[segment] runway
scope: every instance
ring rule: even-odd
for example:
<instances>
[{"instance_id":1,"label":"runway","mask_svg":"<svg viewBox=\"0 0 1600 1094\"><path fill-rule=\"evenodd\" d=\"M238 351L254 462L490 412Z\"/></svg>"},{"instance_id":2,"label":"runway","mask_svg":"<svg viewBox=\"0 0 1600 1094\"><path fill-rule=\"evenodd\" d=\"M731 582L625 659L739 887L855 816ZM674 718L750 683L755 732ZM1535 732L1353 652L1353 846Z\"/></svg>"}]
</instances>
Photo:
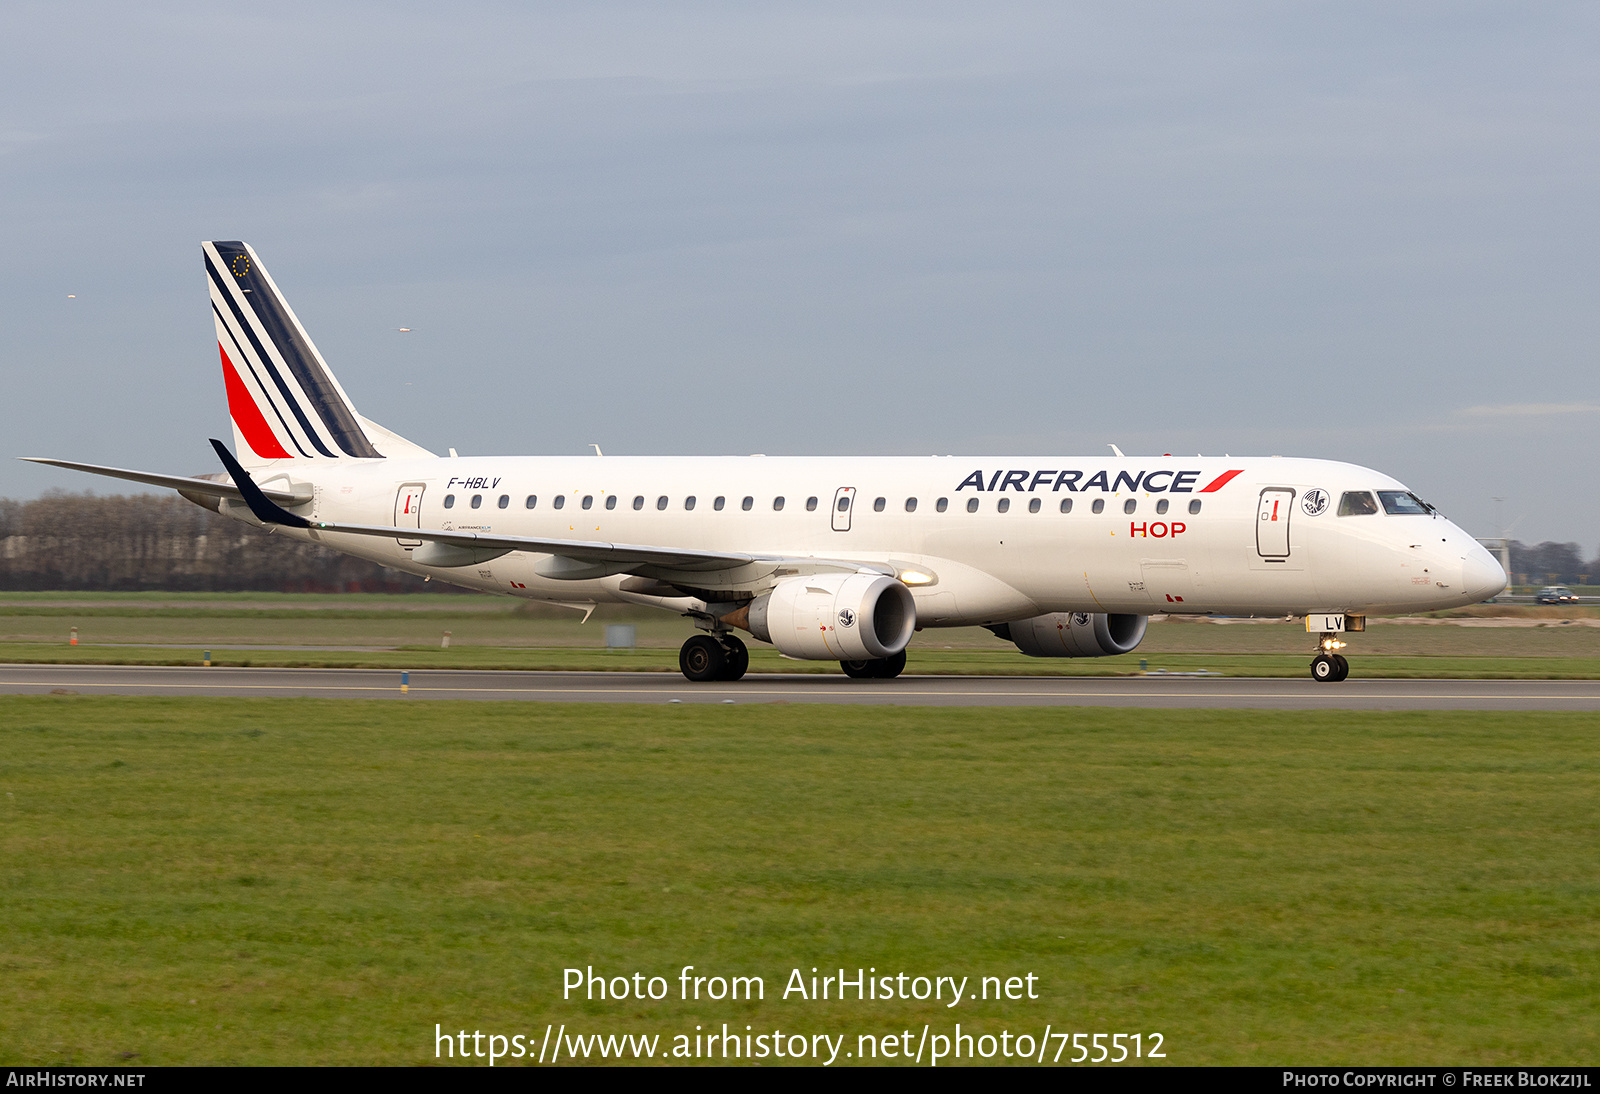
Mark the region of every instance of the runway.
<instances>
[{"instance_id":1,"label":"runway","mask_svg":"<svg viewBox=\"0 0 1600 1094\"><path fill-rule=\"evenodd\" d=\"M752 675L733 683L693 684L674 673L411 671L408 690L401 692L401 674L394 670L132 666L0 665L0 694L45 694L358 698L421 701L442 699L705 704L802 703L926 706L1103 706L1149 708L1242 708L1271 709L1600 711L1600 681L1351 679L1339 684L1319 684L1307 679L1145 677L1088 678L904 676L896 680L856 680L833 674Z\"/></svg>"}]
</instances>

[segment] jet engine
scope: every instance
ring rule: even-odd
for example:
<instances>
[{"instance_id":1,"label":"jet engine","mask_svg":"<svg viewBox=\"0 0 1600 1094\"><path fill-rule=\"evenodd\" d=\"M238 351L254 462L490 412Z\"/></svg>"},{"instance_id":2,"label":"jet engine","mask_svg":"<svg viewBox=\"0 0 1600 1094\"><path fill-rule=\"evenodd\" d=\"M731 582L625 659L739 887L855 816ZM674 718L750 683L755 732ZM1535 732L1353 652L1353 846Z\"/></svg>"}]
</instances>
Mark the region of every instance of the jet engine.
<instances>
[{"instance_id":1,"label":"jet engine","mask_svg":"<svg viewBox=\"0 0 1600 1094\"><path fill-rule=\"evenodd\" d=\"M748 605L747 629L759 639L771 643L788 656L802 659L851 661L883 659L901 653L912 637L916 620L915 600L907 587L894 578L878 574L859 573L853 574L825 574L785 579Z\"/></svg>"},{"instance_id":2,"label":"jet engine","mask_svg":"<svg viewBox=\"0 0 1600 1094\"><path fill-rule=\"evenodd\" d=\"M1139 645L1146 633L1148 617L1142 615L1087 613L1053 613L989 627L998 637L1014 643L1024 654L1035 657L1096 657L1129 653Z\"/></svg>"}]
</instances>

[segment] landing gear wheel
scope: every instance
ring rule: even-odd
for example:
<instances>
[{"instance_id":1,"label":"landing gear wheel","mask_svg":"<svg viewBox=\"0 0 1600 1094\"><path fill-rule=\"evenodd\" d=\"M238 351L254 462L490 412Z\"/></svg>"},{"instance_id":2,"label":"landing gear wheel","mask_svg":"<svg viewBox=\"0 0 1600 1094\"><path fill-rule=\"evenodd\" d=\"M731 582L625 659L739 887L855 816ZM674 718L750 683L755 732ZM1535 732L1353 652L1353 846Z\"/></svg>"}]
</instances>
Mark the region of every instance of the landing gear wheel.
<instances>
[{"instance_id":1,"label":"landing gear wheel","mask_svg":"<svg viewBox=\"0 0 1600 1094\"><path fill-rule=\"evenodd\" d=\"M904 670L906 663L906 653L902 651L888 658L847 661L840 661L841 667L847 675L856 678L888 679L896 677Z\"/></svg>"},{"instance_id":2,"label":"landing gear wheel","mask_svg":"<svg viewBox=\"0 0 1600 1094\"><path fill-rule=\"evenodd\" d=\"M691 681L700 682L720 679L727 666L728 655L717 640L708 635L701 634L689 638L681 648L679 661L682 674Z\"/></svg>"},{"instance_id":3,"label":"landing gear wheel","mask_svg":"<svg viewBox=\"0 0 1600 1094\"><path fill-rule=\"evenodd\" d=\"M729 635L724 638L723 643L726 660L723 670L717 679L725 681L735 681L741 679L747 671L749 663L749 652L745 644L736 637Z\"/></svg>"},{"instance_id":4,"label":"landing gear wheel","mask_svg":"<svg viewBox=\"0 0 1600 1094\"><path fill-rule=\"evenodd\" d=\"M1332 654L1332 659L1336 664L1338 671L1334 681L1342 682L1347 678L1350 670L1348 661L1344 656L1337 654Z\"/></svg>"},{"instance_id":5,"label":"landing gear wheel","mask_svg":"<svg viewBox=\"0 0 1600 1094\"><path fill-rule=\"evenodd\" d=\"M1332 657L1320 653L1313 660L1310 665L1312 677L1319 682L1337 682L1340 678L1338 665Z\"/></svg>"}]
</instances>

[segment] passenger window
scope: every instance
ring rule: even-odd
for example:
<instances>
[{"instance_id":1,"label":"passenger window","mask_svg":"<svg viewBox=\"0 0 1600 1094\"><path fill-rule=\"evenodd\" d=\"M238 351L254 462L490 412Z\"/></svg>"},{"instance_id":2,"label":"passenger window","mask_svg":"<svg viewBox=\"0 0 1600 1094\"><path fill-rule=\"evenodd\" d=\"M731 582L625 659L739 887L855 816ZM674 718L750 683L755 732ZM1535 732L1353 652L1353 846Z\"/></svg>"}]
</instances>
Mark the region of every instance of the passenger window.
<instances>
[{"instance_id":1,"label":"passenger window","mask_svg":"<svg viewBox=\"0 0 1600 1094\"><path fill-rule=\"evenodd\" d=\"M668 501L667 496L659 496L656 503L656 507L658 511L667 509Z\"/></svg>"},{"instance_id":2,"label":"passenger window","mask_svg":"<svg viewBox=\"0 0 1600 1094\"><path fill-rule=\"evenodd\" d=\"M818 497L812 496L807 498L806 507L806 511L816 511L818 504Z\"/></svg>"},{"instance_id":3,"label":"passenger window","mask_svg":"<svg viewBox=\"0 0 1600 1094\"><path fill-rule=\"evenodd\" d=\"M685 500L684 507L686 511L691 511L695 508L696 502L696 497L692 495L686 497Z\"/></svg>"},{"instance_id":4,"label":"passenger window","mask_svg":"<svg viewBox=\"0 0 1600 1094\"><path fill-rule=\"evenodd\" d=\"M1164 498L1157 501L1156 508L1156 514L1161 515L1166 514L1169 508L1169 500Z\"/></svg>"},{"instance_id":5,"label":"passenger window","mask_svg":"<svg viewBox=\"0 0 1600 1094\"><path fill-rule=\"evenodd\" d=\"M1010 499L1003 497L997 502L997 512L1004 513L1009 511L1010 503Z\"/></svg>"},{"instance_id":6,"label":"passenger window","mask_svg":"<svg viewBox=\"0 0 1600 1094\"><path fill-rule=\"evenodd\" d=\"M633 510L642 510L646 499L642 496L636 496L633 501L632 506Z\"/></svg>"},{"instance_id":7,"label":"passenger window","mask_svg":"<svg viewBox=\"0 0 1600 1094\"><path fill-rule=\"evenodd\" d=\"M530 510L535 508L537 503L537 495L527 495L525 502L525 508Z\"/></svg>"},{"instance_id":8,"label":"passenger window","mask_svg":"<svg viewBox=\"0 0 1600 1094\"><path fill-rule=\"evenodd\" d=\"M774 498L773 505L773 511L781 511L784 507L785 503L785 499L782 495Z\"/></svg>"},{"instance_id":9,"label":"passenger window","mask_svg":"<svg viewBox=\"0 0 1600 1094\"><path fill-rule=\"evenodd\" d=\"M1061 501L1059 509L1062 514L1067 514L1072 511L1073 503L1073 499L1069 498L1065 498Z\"/></svg>"},{"instance_id":10,"label":"passenger window","mask_svg":"<svg viewBox=\"0 0 1600 1094\"><path fill-rule=\"evenodd\" d=\"M552 501L553 508L560 510L564 507L565 497L564 495L555 495Z\"/></svg>"},{"instance_id":11,"label":"passenger window","mask_svg":"<svg viewBox=\"0 0 1600 1094\"><path fill-rule=\"evenodd\" d=\"M508 508L510 501L509 495L502 495L498 498L497 507L501 509L504 509Z\"/></svg>"},{"instance_id":12,"label":"passenger window","mask_svg":"<svg viewBox=\"0 0 1600 1094\"><path fill-rule=\"evenodd\" d=\"M905 499L905 511L909 513L915 512L918 504L917 499L913 497Z\"/></svg>"},{"instance_id":13,"label":"passenger window","mask_svg":"<svg viewBox=\"0 0 1600 1094\"><path fill-rule=\"evenodd\" d=\"M1136 511L1137 505L1136 499L1129 498L1124 505L1124 514L1132 514Z\"/></svg>"},{"instance_id":14,"label":"passenger window","mask_svg":"<svg viewBox=\"0 0 1600 1094\"><path fill-rule=\"evenodd\" d=\"M1356 515L1371 515L1376 514L1378 510L1377 505L1371 493L1364 491L1345 492L1342 496L1338 515L1342 517Z\"/></svg>"},{"instance_id":15,"label":"passenger window","mask_svg":"<svg viewBox=\"0 0 1600 1094\"><path fill-rule=\"evenodd\" d=\"M1041 499L1037 498L1034 498L1030 500L1028 508L1029 512L1035 514L1040 512L1042 505Z\"/></svg>"},{"instance_id":16,"label":"passenger window","mask_svg":"<svg viewBox=\"0 0 1600 1094\"><path fill-rule=\"evenodd\" d=\"M455 495L451 494L447 494L444 499L442 508L449 509L453 508L455 501Z\"/></svg>"},{"instance_id":17,"label":"passenger window","mask_svg":"<svg viewBox=\"0 0 1600 1094\"><path fill-rule=\"evenodd\" d=\"M940 513L946 512L948 508L948 498L942 497L937 499L936 504L936 511Z\"/></svg>"},{"instance_id":18,"label":"passenger window","mask_svg":"<svg viewBox=\"0 0 1600 1094\"><path fill-rule=\"evenodd\" d=\"M721 511L724 509L726 500L724 496L718 496L714 499L713 506L714 511Z\"/></svg>"},{"instance_id":19,"label":"passenger window","mask_svg":"<svg viewBox=\"0 0 1600 1094\"><path fill-rule=\"evenodd\" d=\"M482 503L482 495L476 494L471 496L470 507L474 509L480 508Z\"/></svg>"},{"instance_id":20,"label":"passenger window","mask_svg":"<svg viewBox=\"0 0 1600 1094\"><path fill-rule=\"evenodd\" d=\"M1194 499L1189 502L1188 508L1188 512L1192 515L1200 513L1202 506L1202 501L1199 499Z\"/></svg>"},{"instance_id":21,"label":"passenger window","mask_svg":"<svg viewBox=\"0 0 1600 1094\"><path fill-rule=\"evenodd\" d=\"M850 506L851 499L849 495L838 498L836 505L836 509L840 512L844 512L848 510Z\"/></svg>"},{"instance_id":22,"label":"passenger window","mask_svg":"<svg viewBox=\"0 0 1600 1094\"><path fill-rule=\"evenodd\" d=\"M750 511L753 507L753 497L747 496L742 499L741 508L744 511Z\"/></svg>"},{"instance_id":23,"label":"passenger window","mask_svg":"<svg viewBox=\"0 0 1600 1094\"><path fill-rule=\"evenodd\" d=\"M614 510L617 505L618 497L615 495L610 495L606 497L605 506L606 510Z\"/></svg>"},{"instance_id":24,"label":"passenger window","mask_svg":"<svg viewBox=\"0 0 1600 1094\"><path fill-rule=\"evenodd\" d=\"M582 498L581 504L581 508L585 510L591 509L593 504L593 495L587 495Z\"/></svg>"},{"instance_id":25,"label":"passenger window","mask_svg":"<svg viewBox=\"0 0 1600 1094\"><path fill-rule=\"evenodd\" d=\"M886 499L882 497L875 498L873 505L873 512L884 512L886 505Z\"/></svg>"},{"instance_id":26,"label":"passenger window","mask_svg":"<svg viewBox=\"0 0 1600 1094\"><path fill-rule=\"evenodd\" d=\"M979 499L975 497L968 499L967 508L968 513L974 513L978 511L979 505Z\"/></svg>"},{"instance_id":27,"label":"passenger window","mask_svg":"<svg viewBox=\"0 0 1600 1094\"><path fill-rule=\"evenodd\" d=\"M1105 502L1103 498L1094 500L1091 507L1093 513L1098 514L1103 513L1105 506Z\"/></svg>"}]
</instances>

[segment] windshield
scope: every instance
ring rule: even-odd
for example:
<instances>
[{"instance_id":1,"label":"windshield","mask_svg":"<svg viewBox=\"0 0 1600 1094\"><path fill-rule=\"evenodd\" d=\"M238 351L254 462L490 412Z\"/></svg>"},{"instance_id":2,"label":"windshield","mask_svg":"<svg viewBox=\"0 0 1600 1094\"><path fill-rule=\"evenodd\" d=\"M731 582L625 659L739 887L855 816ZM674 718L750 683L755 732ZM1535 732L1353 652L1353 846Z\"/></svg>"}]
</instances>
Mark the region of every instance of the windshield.
<instances>
[{"instance_id":1,"label":"windshield","mask_svg":"<svg viewBox=\"0 0 1600 1094\"><path fill-rule=\"evenodd\" d=\"M1379 491L1378 495L1382 502L1385 512L1390 515L1428 515L1432 508L1413 494L1403 491Z\"/></svg>"},{"instance_id":2,"label":"windshield","mask_svg":"<svg viewBox=\"0 0 1600 1094\"><path fill-rule=\"evenodd\" d=\"M1378 509L1371 493L1366 491L1349 491L1342 495L1339 510L1339 516L1366 515L1376 514Z\"/></svg>"}]
</instances>

